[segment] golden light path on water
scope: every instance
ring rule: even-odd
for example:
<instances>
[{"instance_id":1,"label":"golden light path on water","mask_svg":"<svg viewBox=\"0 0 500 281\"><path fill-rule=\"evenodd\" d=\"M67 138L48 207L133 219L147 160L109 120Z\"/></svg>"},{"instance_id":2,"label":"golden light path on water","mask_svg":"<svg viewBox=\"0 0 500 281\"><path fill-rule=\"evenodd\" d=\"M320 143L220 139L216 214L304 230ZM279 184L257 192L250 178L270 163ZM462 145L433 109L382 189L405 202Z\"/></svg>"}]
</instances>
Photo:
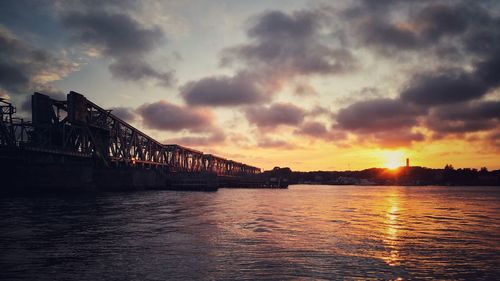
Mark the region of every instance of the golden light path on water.
<instances>
[{"instance_id":1,"label":"golden light path on water","mask_svg":"<svg viewBox=\"0 0 500 281\"><path fill-rule=\"evenodd\" d=\"M386 220L387 227L386 234L387 234L385 242L390 245L390 255L385 258L386 262L390 265L399 265L398 260L399 260L398 243L398 210L399 212L398 199L397 194L391 193L388 197L389 208L387 212L387 222Z\"/></svg>"}]
</instances>

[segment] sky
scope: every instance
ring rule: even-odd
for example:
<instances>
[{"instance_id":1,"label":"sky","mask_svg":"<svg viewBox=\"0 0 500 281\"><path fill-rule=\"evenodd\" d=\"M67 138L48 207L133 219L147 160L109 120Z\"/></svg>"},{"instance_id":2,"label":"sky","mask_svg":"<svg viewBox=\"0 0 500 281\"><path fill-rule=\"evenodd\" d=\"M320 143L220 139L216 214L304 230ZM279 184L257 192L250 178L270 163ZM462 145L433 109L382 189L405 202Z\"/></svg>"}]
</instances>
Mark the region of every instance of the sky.
<instances>
[{"instance_id":1,"label":"sky","mask_svg":"<svg viewBox=\"0 0 500 281\"><path fill-rule=\"evenodd\" d=\"M408 157L411 165L441 168L448 164L458 167L500 169L500 3L493 1L392 1L174 1L92 0L78 1L6 0L0 2L0 97L8 98L17 106L19 115L29 120L30 96L35 90L63 100L69 91L76 91L163 143L175 143L266 169L281 166L300 171L317 170L348 170L403 165Z\"/></svg>"}]
</instances>

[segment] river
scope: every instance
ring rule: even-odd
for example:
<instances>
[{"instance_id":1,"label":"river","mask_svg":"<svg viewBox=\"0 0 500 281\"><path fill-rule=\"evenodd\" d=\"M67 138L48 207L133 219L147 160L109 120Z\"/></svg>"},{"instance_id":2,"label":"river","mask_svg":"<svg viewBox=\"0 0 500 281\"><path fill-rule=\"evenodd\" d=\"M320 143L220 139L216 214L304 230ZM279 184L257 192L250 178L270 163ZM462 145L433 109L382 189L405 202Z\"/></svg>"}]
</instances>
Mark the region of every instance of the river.
<instances>
[{"instance_id":1,"label":"river","mask_svg":"<svg viewBox=\"0 0 500 281\"><path fill-rule=\"evenodd\" d=\"M52 196L28 198L0 198L0 280L164 280L168 279L223 280L358 279L362 280L419 279L492 280L500 276L500 187L406 187L294 185L285 190L271 189L221 189L216 192L151 191L128 193L106 193L56 197Z\"/></svg>"}]
</instances>

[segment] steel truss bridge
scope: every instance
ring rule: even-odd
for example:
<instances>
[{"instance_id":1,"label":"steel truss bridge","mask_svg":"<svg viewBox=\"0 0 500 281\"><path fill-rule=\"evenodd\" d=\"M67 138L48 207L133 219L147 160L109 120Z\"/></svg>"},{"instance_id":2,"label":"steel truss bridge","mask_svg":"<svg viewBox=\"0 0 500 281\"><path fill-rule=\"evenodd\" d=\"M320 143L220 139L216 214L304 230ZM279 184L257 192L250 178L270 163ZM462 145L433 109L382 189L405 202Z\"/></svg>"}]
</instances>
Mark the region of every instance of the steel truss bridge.
<instances>
[{"instance_id":1,"label":"steel truss bridge","mask_svg":"<svg viewBox=\"0 0 500 281\"><path fill-rule=\"evenodd\" d=\"M15 117L16 109L12 104L0 98L0 148L13 148L56 155L74 157L84 159L90 159L97 167L131 167L155 169L162 169L168 172L214 173L219 176L240 176L253 175L261 173L260 168L255 167L175 144L162 144L114 115L111 110L105 110L78 93L71 91L67 96L67 101L59 101L40 93L34 93L32 97L32 121L28 122Z\"/></svg>"}]
</instances>

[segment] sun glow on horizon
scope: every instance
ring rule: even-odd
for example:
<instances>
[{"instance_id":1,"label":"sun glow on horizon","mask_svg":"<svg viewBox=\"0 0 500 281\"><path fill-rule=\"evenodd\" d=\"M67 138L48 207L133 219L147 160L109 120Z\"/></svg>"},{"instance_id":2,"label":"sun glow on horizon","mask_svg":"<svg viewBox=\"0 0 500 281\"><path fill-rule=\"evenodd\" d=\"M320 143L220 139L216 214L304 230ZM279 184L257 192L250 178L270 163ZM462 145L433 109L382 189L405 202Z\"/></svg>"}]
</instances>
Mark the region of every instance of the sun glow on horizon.
<instances>
[{"instance_id":1,"label":"sun glow on horizon","mask_svg":"<svg viewBox=\"0 0 500 281\"><path fill-rule=\"evenodd\" d=\"M401 151L384 151L386 152L382 152L381 158L383 159L383 167L390 169L395 169L403 165L404 158L404 153Z\"/></svg>"}]
</instances>

